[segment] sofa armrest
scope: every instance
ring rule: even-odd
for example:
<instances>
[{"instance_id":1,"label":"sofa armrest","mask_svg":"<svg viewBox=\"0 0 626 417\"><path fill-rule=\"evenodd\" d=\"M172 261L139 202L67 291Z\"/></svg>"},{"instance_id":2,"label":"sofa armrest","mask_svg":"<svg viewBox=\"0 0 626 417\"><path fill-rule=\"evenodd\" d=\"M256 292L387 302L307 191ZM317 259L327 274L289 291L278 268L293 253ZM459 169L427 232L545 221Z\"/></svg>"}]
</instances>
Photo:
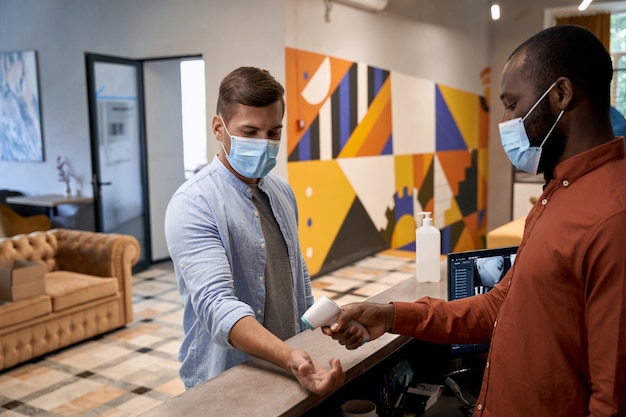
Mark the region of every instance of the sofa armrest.
<instances>
[{"instance_id":1,"label":"sofa armrest","mask_svg":"<svg viewBox=\"0 0 626 417\"><path fill-rule=\"evenodd\" d=\"M64 229L53 229L47 233L54 233L57 241L56 264L58 269L105 277L117 277L119 288L124 296L126 323L132 321L132 267L137 263L140 253L140 244L135 237L127 235Z\"/></svg>"}]
</instances>

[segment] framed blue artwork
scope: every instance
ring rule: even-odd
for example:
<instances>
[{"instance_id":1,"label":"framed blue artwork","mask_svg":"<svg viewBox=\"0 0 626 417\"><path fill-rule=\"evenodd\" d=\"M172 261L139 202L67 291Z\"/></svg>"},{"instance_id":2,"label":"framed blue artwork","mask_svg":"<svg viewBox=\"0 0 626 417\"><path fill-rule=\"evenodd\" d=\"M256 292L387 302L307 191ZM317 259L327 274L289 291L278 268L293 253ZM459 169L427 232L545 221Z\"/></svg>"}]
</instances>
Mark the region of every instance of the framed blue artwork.
<instances>
[{"instance_id":1,"label":"framed blue artwork","mask_svg":"<svg viewBox=\"0 0 626 417\"><path fill-rule=\"evenodd\" d=\"M40 107L36 51L25 51L0 52L0 160L11 161L44 161Z\"/></svg>"}]
</instances>

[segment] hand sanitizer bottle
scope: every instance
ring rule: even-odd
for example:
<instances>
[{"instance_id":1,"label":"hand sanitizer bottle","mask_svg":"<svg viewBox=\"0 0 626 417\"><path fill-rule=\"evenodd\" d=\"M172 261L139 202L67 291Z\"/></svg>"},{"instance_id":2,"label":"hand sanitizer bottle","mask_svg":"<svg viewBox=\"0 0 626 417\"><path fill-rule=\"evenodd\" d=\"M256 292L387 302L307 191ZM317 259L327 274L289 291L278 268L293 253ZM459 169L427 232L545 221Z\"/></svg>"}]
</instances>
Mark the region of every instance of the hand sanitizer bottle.
<instances>
[{"instance_id":1,"label":"hand sanitizer bottle","mask_svg":"<svg viewBox=\"0 0 626 417\"><path fill-rule=\"evenodd\" d=\"M420 212L419 215L424 215L422 225L416 229L416 278L418 282L440 282L440 258L441 238L439 229L433 226L430 212Z\"/></svg>"}]
</instances>

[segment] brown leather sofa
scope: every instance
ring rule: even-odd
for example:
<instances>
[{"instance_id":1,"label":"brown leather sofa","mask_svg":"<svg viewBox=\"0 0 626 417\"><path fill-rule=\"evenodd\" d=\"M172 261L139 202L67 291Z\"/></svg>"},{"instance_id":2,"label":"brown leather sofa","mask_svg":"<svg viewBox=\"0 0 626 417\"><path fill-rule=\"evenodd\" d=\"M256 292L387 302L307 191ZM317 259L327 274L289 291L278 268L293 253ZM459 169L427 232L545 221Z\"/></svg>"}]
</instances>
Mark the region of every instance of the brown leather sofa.
<instances>
[{"instance_id":1,"label":"brown leather sofa","mask_svg":"<svg viewBox=\"0 0 626 417\"><path fill-rule=\"evenodd\" d=\"M31 359L123 326L132 321L132 268L138 260L141 246L133 236L63 229L52 229L47 231L4 238L0 238L0 262L16 260L42 262L45 266L45 293L17 301L0 301L0 371Z\"/></svg>"}]
</instances>

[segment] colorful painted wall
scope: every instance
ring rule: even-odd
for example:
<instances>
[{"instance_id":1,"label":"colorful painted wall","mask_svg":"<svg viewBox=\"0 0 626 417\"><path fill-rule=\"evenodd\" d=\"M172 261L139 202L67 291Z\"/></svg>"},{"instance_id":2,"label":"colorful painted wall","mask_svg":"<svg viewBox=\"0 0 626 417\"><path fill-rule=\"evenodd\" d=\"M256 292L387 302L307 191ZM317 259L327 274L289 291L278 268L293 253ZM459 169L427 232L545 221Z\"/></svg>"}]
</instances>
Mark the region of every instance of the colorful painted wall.
<instances>
[{"instance_id":1,"label":"colorful painted wall","mask_svg":"<svg viewBox=\"0 0 626 417\"><path fill-rule=\"evenodd\" d=\"M415 250L415 228L421 211L432 211L435 226L442 230L442 253L484 247L486 229L488 124L489 70L477 75L477 82L483 84L485 97L465 92L429 81L346 60L286 47L286 72L288 177L296 195L300 217L300 237L305 258L312 275L324 273L386 248Z\"/></svg>"}]
</instances>

